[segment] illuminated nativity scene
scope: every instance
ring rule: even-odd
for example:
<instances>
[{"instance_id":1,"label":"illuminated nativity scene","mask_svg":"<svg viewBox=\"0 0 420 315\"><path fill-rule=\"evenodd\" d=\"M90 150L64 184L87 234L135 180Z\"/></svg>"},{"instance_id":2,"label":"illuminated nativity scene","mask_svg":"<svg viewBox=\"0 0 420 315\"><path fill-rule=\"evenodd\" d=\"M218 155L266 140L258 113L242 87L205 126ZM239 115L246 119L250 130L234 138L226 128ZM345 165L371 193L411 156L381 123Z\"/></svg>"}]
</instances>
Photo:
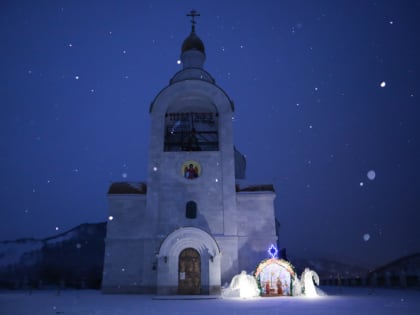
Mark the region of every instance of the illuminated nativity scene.
<instances>
[{"instance_id":1,"label":"illuminated nativity scene","mask_svg":"<svg viewBox=\"0 0 420 315\"><path fill-rule=\"evenodd\" d=\"M252 298L260 296L264 297L295 296L315 297L323 294L323 292L314 286L319 284L319 278L316 272L306 267L299 279L291 263L286 260L277 258L278 249L272 244L268 250L270 257L261 261L252 275L247 274L244 270L239 274L234 276L229 286L222 291L222 297L227 298L237 297L244 298Z\"/></svg>"}]
</instances>

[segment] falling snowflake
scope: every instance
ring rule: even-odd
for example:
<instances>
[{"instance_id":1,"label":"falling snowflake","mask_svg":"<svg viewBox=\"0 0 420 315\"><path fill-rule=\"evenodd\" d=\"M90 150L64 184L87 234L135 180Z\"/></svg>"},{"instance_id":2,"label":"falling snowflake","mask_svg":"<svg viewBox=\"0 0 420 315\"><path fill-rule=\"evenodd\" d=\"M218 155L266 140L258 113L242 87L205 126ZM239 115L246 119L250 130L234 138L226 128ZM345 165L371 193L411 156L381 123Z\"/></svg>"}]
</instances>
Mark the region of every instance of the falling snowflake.
<instances>
[{"instance_id":1,"label":"falling snowflake","mask_svg":"<svg viewBox=\"0 0 420 315\"><path fill-rule=\"evenodd\" d=\"M177 60L177 64L181 64L181 60Z\"/></svg>"},{"instance_id":2,"label":"falling snowflake","mask_svg":"<svg viewBox=\"0 0 420 315\"><path fill-rule=\"evenodd\" d=\"M80 77L77 75L75 77L76 80L79 80Z\"/></svg>"},{"instance_id":3,"label":"falling snowflake","mask_svg":"<svg viewBox=\"0 0 420 315\"><path fill-rule=\"evenodd\" d=\"M366 233L363 235L363 240L367 242L367 240L368 242L370 238L370 234Z\"/></svg>"},{"instance_id":4,"label":"falling snowflake","mask_svg":"<svg viewBox=\"0 0 420 315\"><path fill-rule=\"evenodd\" d=\"M159 169L155 166L153 168L154 173L155 172Z\"/></svg>"},{"instance_id":5,"label":"falling snowflake","mask_svg":"<svg viewBox=\"0 0 420 315\"><path fill-rule=\"evenodd\" d=\"M115 218L113 216L109 216L108 219L110 221L111 221Z\"/></svg>"},{"instance_id":6,"label":"falling snowflake","mask_svg":"<svg viewBox=\"0 0 420 315\"><path fill-rule=\"evenodd\" d=\"M364 184L365 183L361 182L358 184L362 187Z\"/></svg>"},{"instance_id":7,"label":"falling snowflake","mask_svg":"<svg viewBox=\"0 0 420 315\"><path fill-rule=\"evenodd\" d=\"M56 225L55 230L58 231L59 229L58 225L57 227Z\"/></svg>"},{"instance_id":8,"label":"falling snowflake","mask_svg":"<svg viewBox=\"0 0 420 315\"><path fill-rule=\"evenodd\" d=\"M383 81L380 83L380 87L383 88L386 86L386 82L384 81Z\"/></svg>"},{"instance_id":9,"label":"falling snowflake","mask_svg":"<svg viewBox=\"0 0 420 315\"><path fill-rule=\"evenodd\" d=\"M124 178L127 178L128 174L124 172L124 174L123 172L121 176Z\"/></svg>"},{"instance_id":10,"label":"falling snowflake","mask_svg":"<svg viewBox=\"0 0 420 315\"><path fill-rule=\"evenodd\" d=\"M72 47L73 46L70 42L68 45L68 47Z\"/></svg>"},{"instance_id":11,"label":"falling snowflake","mask_svg":"<svg viewBox=\"0 0 420 315\"><path fill-rule=\"evenodd\" d=\"M367 176L369 180L374 180L376 176L376 172L374 170L370 170L367 172Z\"/></svg>"}]
</instances>

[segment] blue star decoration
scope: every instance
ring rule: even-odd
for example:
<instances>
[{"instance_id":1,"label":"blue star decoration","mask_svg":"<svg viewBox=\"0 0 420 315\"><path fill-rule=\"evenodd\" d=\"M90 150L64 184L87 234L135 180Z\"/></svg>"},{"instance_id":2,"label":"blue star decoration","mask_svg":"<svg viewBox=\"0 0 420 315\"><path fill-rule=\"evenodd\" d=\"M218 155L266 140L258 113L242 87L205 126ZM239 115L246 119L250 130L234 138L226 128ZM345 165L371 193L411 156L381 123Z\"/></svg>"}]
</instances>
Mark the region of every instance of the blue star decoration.
<instances>
[{"instance_id":1,"label":"blue star decoration","mask_svg":"<svg viewBox=\"0 0 420 315\"><path fill-rule=\"evenodd\" d=\"M271 245L267 251L271 258L277 258L278 253L278 249L272 244Z\"/></svg>"}]
</instances>

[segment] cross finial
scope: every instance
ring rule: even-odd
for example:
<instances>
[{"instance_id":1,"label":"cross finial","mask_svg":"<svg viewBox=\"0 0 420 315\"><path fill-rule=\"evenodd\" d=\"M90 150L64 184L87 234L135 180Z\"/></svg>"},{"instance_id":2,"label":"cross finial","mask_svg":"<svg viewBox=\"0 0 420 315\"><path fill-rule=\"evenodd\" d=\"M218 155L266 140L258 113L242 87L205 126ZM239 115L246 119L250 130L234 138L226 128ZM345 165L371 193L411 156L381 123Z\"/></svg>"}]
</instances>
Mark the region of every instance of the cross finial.
<instances>
[{"instance_id":1,"label":"cross finial","mask_svg":"<svg viewBox=\"0 0 420 315\"><path fill-rule=\"evenodd\" d=\"M185 16L191 17L192 30L194 33L195 29L195 23L196 25L195 17L197 17L201 15L195 10L191 10L189 14L188 14Z\"/></svg>"}]
</instances>

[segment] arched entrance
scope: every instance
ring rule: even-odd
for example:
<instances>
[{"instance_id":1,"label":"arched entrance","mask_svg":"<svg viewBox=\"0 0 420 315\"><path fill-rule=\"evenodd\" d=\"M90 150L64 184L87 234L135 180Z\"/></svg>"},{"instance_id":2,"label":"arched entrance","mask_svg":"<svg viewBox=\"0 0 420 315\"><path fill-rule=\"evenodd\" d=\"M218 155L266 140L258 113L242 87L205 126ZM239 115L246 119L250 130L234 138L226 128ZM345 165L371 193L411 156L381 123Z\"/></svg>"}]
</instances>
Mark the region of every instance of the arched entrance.
<instances>
[{"instance_id":1,"label":"arched entrance","mask_svg":"<svg viewBox=\"0 0 420 315\"><path fill-rule=\"evenodd\" d=\"M178 281L178 294L183 294L187 295L194 294L200 294L201 286L201 262L200 255L197 250L191 248L187 248L182 251L179 256Z\"/></svg>"},{"instance_id":2,"label":"arched entrance","mask_svg":"<svg viewBox=\"0 0 420 315\"><path fill-rule=\"evenodd\" d=\"M213 237L203 230L193 227L182 227L172 232L165 238L160 247L157 256L157 276L158 294L216 294L220 293L221 278L221 254L218 245Z\"/></svg>"}]
</instances>

